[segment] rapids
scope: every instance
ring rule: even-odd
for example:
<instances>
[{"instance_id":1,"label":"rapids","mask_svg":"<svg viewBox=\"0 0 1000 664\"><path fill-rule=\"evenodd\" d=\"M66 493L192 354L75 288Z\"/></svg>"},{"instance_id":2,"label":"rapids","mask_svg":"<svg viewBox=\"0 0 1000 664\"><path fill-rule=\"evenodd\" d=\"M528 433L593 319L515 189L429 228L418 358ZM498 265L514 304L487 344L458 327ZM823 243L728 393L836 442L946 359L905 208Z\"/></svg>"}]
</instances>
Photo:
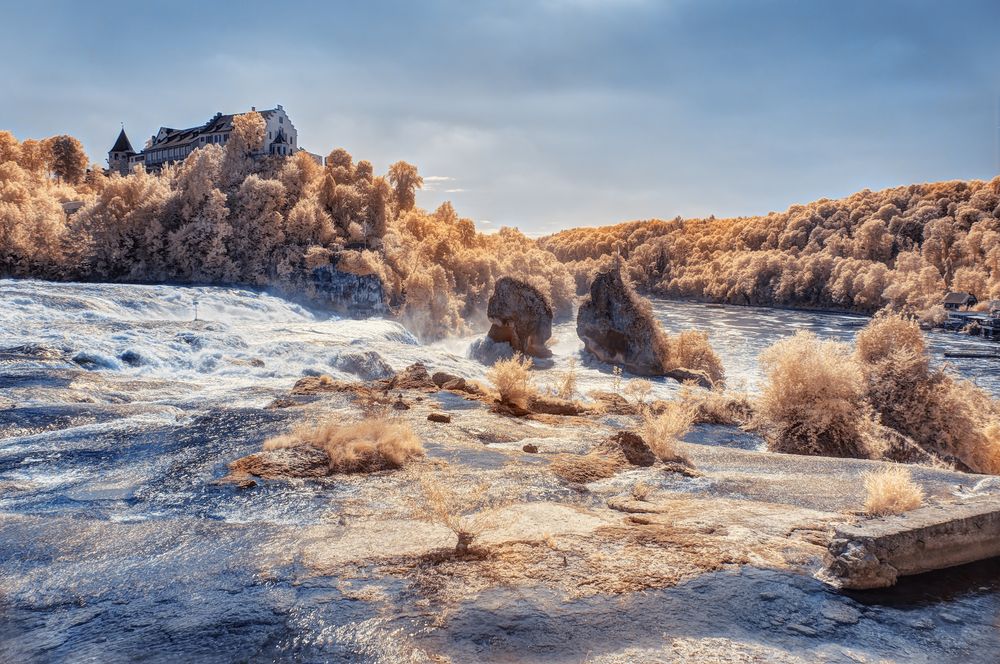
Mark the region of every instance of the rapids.
<instances>
[{"instance_id":1,"label":"rapids","mask_svg":"<svg viewBox=\"0 0 1000 664\"><path fill-rule=\"evenodd\" d=\"M706 575L690 585L620 600L596 598L571 603L499 589L485 593L443 632L432 629L433 617L412 603L397 581L375 580L360 595L333 578L298 574L302 561L282 558L281 551L308 527L352 514L359 487L351 482L273 482L243 492L215 484L229 461L259 449L262 439L285 430L295 419L294 409L263 409L303 375L322 373L353 379L337 367L341 353L374 350L397 371L414 362L480 380L485 368L466 356L472 337L423 345L400 324L382 319L352 320L320 313L265 293L238 288L79 284L0 280L0 661L273 661L421 661L403 646L412 637L462 661L583 660L608 648L645 647L667 621L678 634L735 639L796 650L820 639L920 660L924 648L939 655L955 644L976 642L991 631L1000 603L994 564L913 593L855 599L832 592L810 579L757 570ZM782 336L801 328L848 341L865 321L858 316L654 301L654 310L667 329L704 328L725 365L730 384L754 390L760 381L757 353ZM610 367L585 359L572 322L555 325L552 366L538 368L538 382L555 381L574 357L578 359L580 392L612 386ZM959 360L954 370L1000 396L1000 368L983 361ZM812 616L829 631L818 636L805 629L769 634L771 622L790 611ZM933 353L992 345L978 339L936 332L930 336ZM507 462L487 449L450 458L473 468L497 468ZM364 594L392 597L400 611L389 616L372 609ZM655 382L654 392L665 396L679 389L673 382ZM685 615L686 607L708 601L715 611ZM851 661L838 647L830 646L830 661ZM1000 654L995 637L982 652ZM433 457L441 447L432 441L427 448ZM567 492L555 483L545 491Z\"/></svg>"}]
</instances>

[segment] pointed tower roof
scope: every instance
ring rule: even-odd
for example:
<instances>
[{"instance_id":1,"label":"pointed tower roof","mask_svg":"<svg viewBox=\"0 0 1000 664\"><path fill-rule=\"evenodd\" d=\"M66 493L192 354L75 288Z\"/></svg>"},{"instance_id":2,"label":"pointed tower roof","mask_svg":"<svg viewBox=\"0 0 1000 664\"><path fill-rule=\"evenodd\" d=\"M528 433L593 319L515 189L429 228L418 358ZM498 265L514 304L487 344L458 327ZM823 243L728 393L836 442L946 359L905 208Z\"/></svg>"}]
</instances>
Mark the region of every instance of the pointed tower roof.
<instances>
[{"instance_id":1,"label":"pointed tower roof","mask_svg":"<svg viewBox=\"0 0 1000 664\"><path fill-rule=\"evenodd\" d=\"M109 152L128 152L133 153L135 152L123 128L122 129L114 145Z\"/></svg>"}]
</instances>

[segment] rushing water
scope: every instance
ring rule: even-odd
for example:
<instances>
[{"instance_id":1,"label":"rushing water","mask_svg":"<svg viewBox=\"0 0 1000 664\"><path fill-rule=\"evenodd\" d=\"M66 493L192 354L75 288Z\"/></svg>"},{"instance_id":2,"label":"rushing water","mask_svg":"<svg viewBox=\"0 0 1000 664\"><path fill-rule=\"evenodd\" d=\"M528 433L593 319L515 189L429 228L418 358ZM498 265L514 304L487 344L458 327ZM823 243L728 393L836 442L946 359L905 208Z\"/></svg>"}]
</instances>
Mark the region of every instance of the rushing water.
<instances>
[{"instance_id":1,"label":"rushing water","mask_svg":"<svg viewBox=\"0 0 1000 664\"><path fill-rule=\"evenodd\" d=\"M482 377L485 368L465 356L472 338L422 345L398 323L382 320L347 320L315 312L270 295L233 288L74 284L0 280L0 661L264 661L292 656L302 661L400 661L385 635L414 626L399 616L387 622L363 603L342 596L335 578L291 585L279 568L267 575L261 543L281 540L328 514L351 489L314 483L266 483L248 493L213 484L229 461L259 448L261 440L288 427L290 413L261 408L306 373L352 378L336 367L344 352L375 350L396 370L414 362L473 378ZM807 645L814 635L792 623L777 636L763 636L778 614L745 610L754 601L816 614L828 640L847 645L871 637L872 625L890 626L891 642L884 649L918 655L923 644L939 653L962 645L962 628L979 635L998 610L996 581L975 580L946 596L886 599L872 604L828 591L809 579L750 570L703 577L694 584L630 599L625 604L597 599L557 606L545 596L510 598L506 589L488 592L445 631L428 636L426 641L460 661L528 659L578 661L610 644L638 644L663 625L665 612L683 614L685 604L711 598L717 612L677 617L670 626L678 633ZM657 301L653 307L667 330L706 329L733 382L754 389L761 379L756 355L775 340L802 328L847 342L865 320L856 316L713 306ZM577 357L581 390L610 387L610 367L585 359L572 322L555 326L552 368L539 370L539 381L553 380ZM987 360L961 360L954 370L1000 396L1000 371ZM993 347L990 342L948 334L930 335L936 358L950 350ZM677 390L673 382L657 382L656 390L665 394Z\"/></svg>"}]
</instances>

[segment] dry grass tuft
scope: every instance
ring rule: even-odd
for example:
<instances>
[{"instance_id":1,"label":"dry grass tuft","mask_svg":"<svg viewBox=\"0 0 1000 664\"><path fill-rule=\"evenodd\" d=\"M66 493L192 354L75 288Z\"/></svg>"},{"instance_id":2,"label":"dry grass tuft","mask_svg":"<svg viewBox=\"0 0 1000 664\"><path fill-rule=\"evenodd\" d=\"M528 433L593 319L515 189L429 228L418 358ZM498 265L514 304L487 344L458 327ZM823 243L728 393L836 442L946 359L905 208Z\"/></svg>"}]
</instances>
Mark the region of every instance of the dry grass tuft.
<instances>
[{"instance_id":1,"label":"dry grass tuft","mask_svg":"<svg viewBox=\"0 0 1000 664\"><path fill-rule=\"evenodd\" d=\"M708 375L713 385L722 385L725 381L725 373L721 361L712 348L709 342L707 333L695 330L685 330L677 335L668 337L669 359L668 365L673 368L682 368L703 371Z\"/></svg>"},{"instance_id":2,"label":"dry grass tuft","mask_svg":"<svg viewBox=\"0 0 1000 664\"><path fill-rule=\"evenodd\" d=\"M638 481L633 485L631 493L634 500L642 502L647 500L653 491L653 487L646 483L641 481Z\"/></svg>"},{"instance_id":3,"label":"dry grass tuft","mask_svg":"<svg viewBox=\"0 0 1000 664\"><path fill-rule=\"evenodd\" d=\"M536 393L536 389L532 382L530 372L532 365L532 360L518 354L511 358L504 360L498 360L486 373L487 377L498 393L501 402L522 407L526 406L528 399Z\"/></svg>"},{"instance_id":4,"label":"dry grass tuft","mask_svg":"<svg viewBox=\"0 0 1000 664\"><path fill-rule=\"evenodd\" d=\"M409 461L424 455L424 450L419 439L408 424L391 420L377 419L368 419L351 424L323 423L313 426L298 426L290 433L266 440L263 449L268 450L308 445L325 450L329 456L331 471L337 473L371 472L400 467Z\"/></svg>"},{"instance_id":5,"label":"dry grass tuft","mask_svg":"<svg viewBox=\"0 0 1000 664\"><path fill-rule=\"evenodd\" d=\"M644 379L632 379L627 383L622 391L622 395L627 399L631 398L634 404L640 408L644 406L646 400L650 394L653 387L651 381Z\"/></svg>"},{"instance_id":6,"label":"dry grass tuft","mask_svg":"<svg viewBox=\"0 0 1000 664\"><path fill-rule=\"evenodd\" d=\"M566 400L573 400L577 393L577 384L578 380L577 371L577 362L576 358L570 358L567 364L567 368L563 371L559 379L555 392L556 396Z\"/></svg>"},{"instance_id":7,"label":"dry grass tuft","mask_svg":"<svg viewBox=\"0 0 1000 664\"><path fill-rule=\"evenodd\" d=\"M891 467L883 470L866 473L864 477L865 498L864 511L869 514L877 516L903 513L920 507L923 503L924 495L922 488L913 481L910 471L903 467Z\"/></svg>"},{"instance_id":8,"label":"dry grass tuft","mask_svg":"<svg viewBox=\"0 0 1000 664\"><path fill-rule=\"evenodd\" d=\"M626 463L624 458L618 458L597 452L591 452L585 455L568 454L555 456L550 463L550 468L558 477L569 482L584 484L612 477Z\"/></svg>"},{"instance_id":9,"label":"dry grass tuft","mask_svg":"<svg viewBox=\"0 0 1000 664\"><path fill-rule=\"evenodd\" d=\"M693 410L684 404L675 402L666 402L661 411L655 415L646 414L641 430L641 435L644 441L662 461L676 461L684 458L677 450L677 443L690 429L694 422L695 414Z\"/></svg>"},{"instance_id":10,"label":"dry grass tuft","mask_svg":"<svg viewBox=\"0 0 1000 664\"><path fill-rule=\"evenodd\" d=\"M679 396L681 402L693 411L695 423L735 425L746 425L752 421L754 414L754 407L748 395L744 392L730 391L723 388L715 387L710 390L701 389L686 383L681 389Z\"/></svg>"},{"instance_id":11,"label":"dry grass tuft","mask_svg":"<svg viewBox=\"0 0 1000 664\"><path fill-rule=\"evenodd\" d=\"M492 521L492 511L496 506L488 494L489 486L484 483L463 486L456 478L449 478L444 472L435 476L425 475L420 478L421 500L415 504L415 512L418 518L447 527L457 536L455 556L468 556L475 538L494 525Z\"/></svg>"}]
</instances>

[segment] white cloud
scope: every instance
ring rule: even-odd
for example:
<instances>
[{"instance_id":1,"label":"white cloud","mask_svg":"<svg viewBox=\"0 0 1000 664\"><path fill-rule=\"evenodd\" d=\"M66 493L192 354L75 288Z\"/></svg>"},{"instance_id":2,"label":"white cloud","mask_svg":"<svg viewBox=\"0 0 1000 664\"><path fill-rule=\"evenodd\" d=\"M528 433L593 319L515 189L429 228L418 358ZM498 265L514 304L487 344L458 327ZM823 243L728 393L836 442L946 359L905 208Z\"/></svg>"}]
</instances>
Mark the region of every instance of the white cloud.
<instances>
[{"instance_id":1,"label":"white cloud","mask_svg":"<svg viewBox=\"0 0 1000 664\"><path fill-rule=\"evenodd\" d=\"M449 182L453 182L455 178L448 176L424 176L423 179L424 184L422 189L425 191L431 192L440 191L439 187Z\"/></svg>"}]
</instances>

